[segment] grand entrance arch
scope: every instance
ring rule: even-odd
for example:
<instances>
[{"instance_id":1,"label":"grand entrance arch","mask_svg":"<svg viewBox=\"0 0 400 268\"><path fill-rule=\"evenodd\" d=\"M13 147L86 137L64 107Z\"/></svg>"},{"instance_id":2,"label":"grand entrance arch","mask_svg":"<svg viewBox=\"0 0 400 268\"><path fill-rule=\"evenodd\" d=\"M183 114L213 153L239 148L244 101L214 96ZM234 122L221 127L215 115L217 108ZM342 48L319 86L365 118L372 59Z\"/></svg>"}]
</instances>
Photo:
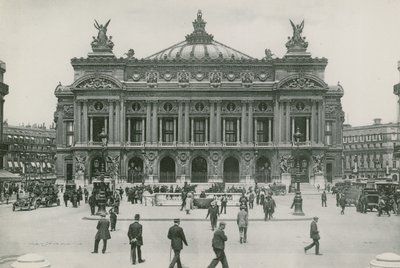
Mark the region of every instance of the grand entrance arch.
<instances>
[{"instance_id":1,"label":"grand entrance arch","mask_svg":"<svg viewBox=\"0 0 400 268\"><path fill-rule=\"evenodd\" d=\"M128 163L128 180L127 178L128 183L142 183L144 178L143 165L143 161L141 158L137 157L134 157L130 159Z\"/></svg>"},{"instance_id":2,"label":"grand entrance arch","mask_svg":"<svg viewBox=\"0 0 400 268\"><path fill-rule=\"evenodd\" d=\"M171 157L167 156L168 157L163 158L160 163L160 173L159 182L162 183L174 183L176 182L175 173L175 162Z\"/></svg>"},{"instance_id":3,"label":"grand entrance arch","mask_svg":"<svg viewBox=\"0 0 400 268\"><path fill-rule=\"evenodd\" d=\"M225 159L223 169L223 178L224 182L238 183L239 181L239 163L237 159L233 157L227 157L229 158Z\"/></svg>"},{"instance_id":4,"label":"grand entrance arch","mask_svg":"<svg viewBox=\"0 0 400 268\"><path fill-rule=\"evenodd\" d=\"M258 159L257 158L256 167L256 182L265 183L270 183L271 181L271 166L270 162L267 157L263 156Z\"/></svg>"},{"instance_id":5,"label":"grand entrance arch","mask_svg":"<svg viewBox=\"0 0 400 268\"><path fill-rule=\"evenodd\" d=\"M203 183L208 181L207 176L207 161L202 157L197 157L192 161L191 178L191 182Z\"/></svg>"}]
</instances>

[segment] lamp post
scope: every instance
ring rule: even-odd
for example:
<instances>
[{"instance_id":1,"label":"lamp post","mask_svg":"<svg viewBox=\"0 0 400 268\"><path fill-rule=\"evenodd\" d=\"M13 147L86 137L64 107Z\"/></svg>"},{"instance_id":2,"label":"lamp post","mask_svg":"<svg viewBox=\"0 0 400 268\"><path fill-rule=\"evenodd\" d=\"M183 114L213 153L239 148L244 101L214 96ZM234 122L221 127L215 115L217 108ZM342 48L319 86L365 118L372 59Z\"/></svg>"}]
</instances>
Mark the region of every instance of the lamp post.
<instances>
[{"instance_id":1,"label":"lamp post","mask_svg":"<svg viewBox=\"0 0 400 268\"><path fill-rule=\"evenodd\" d=\"M379 170L378 165L379 167L380 161L378 159L374 159L374 163L376 171L376 180L378 180Z\"/></svg>"},{"instance_id":2,"label":"lamp post","mask_svg":"<svg viewBox=\"0 0 400 268\"><path fill-rule=\"evenodd\" d=\"M106 206L107 200L104 182L104 175L102 172L100 176L101 186L98 193L96 197L96 201L98 206L98 210L96 214L96 215L107 214L106 210ZM104 162L104 172L106 172L106 166L105 151L107 147L108 137L109 136L105 133L105 129L103 128L101 133L99 135L100 139L101 137L102 147L102 158Z\"/></svg>"},{"instance_id":3,"label":"lamp post","mask_svg":"<svg viewBox=\"0 0 400 268\"><path fill-rule=\"evenodd\" d=\"M305 215L302 209L302 200L300 188L300 163L297 163L296 166L296 175L295 173L297 187L295 195L294 200L295 211L294 211L293 215L303 216ZM299 144L299 140L302 135L299 130L299 128L297 128L296 131L293 136L293 137L298 149Z\"/></svg>"}]
</instances>

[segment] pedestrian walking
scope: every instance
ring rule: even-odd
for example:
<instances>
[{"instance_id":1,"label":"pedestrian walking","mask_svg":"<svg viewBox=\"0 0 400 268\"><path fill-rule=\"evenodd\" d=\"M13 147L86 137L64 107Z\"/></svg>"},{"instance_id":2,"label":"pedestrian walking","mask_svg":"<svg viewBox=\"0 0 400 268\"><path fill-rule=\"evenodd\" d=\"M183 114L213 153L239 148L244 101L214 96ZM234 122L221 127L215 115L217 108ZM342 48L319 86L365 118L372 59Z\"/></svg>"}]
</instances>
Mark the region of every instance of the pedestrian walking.
<instances>
[{"instance_id":1,"label":"pedestrian walking","mask_svg":"<svg viewBox=\"0 0 400 268\"><path fill-rule=\"evenodd\" d=\"M139 223L140 217L139 213L134 216L134 223L133 223L129 226L128 235L129 240L131 248L131 252L130 252L132 264L136 264L136 253L137 251L138 263L142 263L146 261L142 258L141 246L143 245L142 229L143 231L142 225Z\"/></svg>"},{"instance_id":2,"label":"pedestrian walking","mask_svg":"<svg viewBox=\"0 0 400 268\"><path fill-rule=\"evenodd\" d=\"M180 253L183 248L183 243L187 246L188 246L183 229L179 226L180 224L180 219L174 219L174 224L171 228L170 226L167 237L171 240L171 248L174 252L174 256L169 266L169 268L173 268L176 263L178 268L182 268L182 266L180 258Z\"/></svg>"},{"instance_id":3,"label":"pedestrian walking","mask_svg":"<svg viewBox=\"0 0 400 268\"><path fill-rule=\"evenodd\" d=\"M248 214L246 211L246 207L241 205L240 210L237 215L237 224L239 228L240 239L240 243L246 243L247 241L247 236L248 218Z\"/></svg>"},{"instance_id":4,"label":"pedestrian walking","mask_svg":"<svg viewBox=\"0 0 400 268\"><path fill-rule=\"evenodd\" d=\"M185 208L186 214L190 214L191 207L192 201L192 197L193 197L192 193L189 192L187 195L185 203Z\"/></svg>"},{"instance_id":5,"label":"pedestrian walking","mask_svg":"<svg viewBox=\"0 0 400 268\"><path fill-rule=\"evenodd\" d=\"M66 208L68 205L68 201L69 197L67 193L68 192L64 192L63 196L63 200Z\"/></svg>"},{"instance_id":6,"label":"pedestrian walking","mask_svg":"<svg viewBox=\"0 0 400 268\"><path fill-rule=\"evenodd\" d=\"M182 202L181 204L181 208L180 210L182 211L186 204L187 193L184 191L182 191L181 194L181 198Z\"/></svg>"},{"instance_id":7,"label":"pedestrian walking","mask_svg":"<svg viewBox=\"0 0 400 268\"><path fill-rule=\"evenodd\" d=\"M315 216L312 221L310 227L310 238L314 241L309 245L304 248L305 255L307 253L307 249L308 250L315 246L315 254L318 255L322 255L319 251L319 243L320 237L317 224L318 222L318 217Z\"/></svg>"},{"instance_id":8,"label":"pedestrian walking","mask_svg":"<svg viewBox=\"0 0 400 268\"><path fill-rule=\"evenodd\" d=\"M272 218L276 204L272 197L268 195L265 201L264 202L263 208L265 217L264 216L264 221L266 221L272 219Z\"/></svg>"},{"instance_id":9,"label":"pedestrian walking","mask_svg":"<svg viewBox=\"0 0 400 268\"><path fill-rule=\"evenodd\" d=\"M89 198L88 201L90 207L91 213L92 216L93 214L94 216L95 212L96 201L95 196L93 192L92 193Z\"/></svg>"},{"instance_id":10,"label":"pedestrian walking","mask_svg":"<svg viewBox=\"0 0 400 268\"><path fill-rule=\"evenodd\" d=\"M339 207L339 203L340 197L341 195L339 191L337 192L336 193L336 206Z\"/></svg>"},{"instance_id":11,"label":"pedestrian walking","mask_svg":"<svg viewBox=\"0 0 400 268\"><path fill-rule=\"evenodd\" d=\"M113 208L112 207L109 211L110 217L111 226L111 230L109 231L115 231L116 229L117 218L117 214L115 212Z\"/></svg>"},{"instance_id":12,"label":"pedestrian walking","mask_svg":"<svg viewBox=\"0 0 400 268\"><path fill-rule=\"evenodd\" d=\"M242 192L242 194L240 198L239 197L239 202L240 206L244 205L246 208L247 211L248 207L248 198L246 197L244 192Z\"/></svg>"},{"instance_id":13,"label":"pedestrian walking","mask_svg":"<svg viewBox=\"0 0 400 268\"><path fill-rule=\"evenodd\" d=\"M317 188L318 193L320 190L320 185L318 183Z\"/></svg>"},{"instance_id":14,"label":"pedestrian walking","mask_svg":"<svg viewBox=\"0 0 400 268\"><path fill-rule=\"evenodd\" d=\"M383 211L385 211L389 217L391 216L389 212L388 203L389 202L386 202L383 196L381 196L379 197L378 206L378 216L381 216Z\"/></svg>"},{"instance_id":15,"label":"pedestrian walking","mask_svg":"<svg viewBox=\"0 0 400 268\"><path fill-rule=\"evenodd\" d=\"M342 194L339 200L339 202L341 209L341 215L344 215L344 213L346 205L346 200L344 194Z\"/></svg>"},{"instance_id":16,"label":"pedestrian walking","mask_svg":"<svg viewBox=\"0 0 400 268\"><path fill-rule=\"evenodd\" d=\"M249 199L249 208L252 209L253 209L254 205L255 195L254 191L251 189L250 188Z\"/></svg>"},{"instance_id":17,"label":"pedestrian walking","mask_svg":"<svg viewBox=\"0 0 400 268\"><path fill-rule=\"evenodd\" d=\"M220 213L221 215L224 210L224 214L226 214L226 210L228 199L227 201L227 196L225 193L221 198L221 208Z\"/></svg>"},{"instance_id":18,"label":"pedestrian walking","mask_svg":"<svg viewBox=\"0 0 400 268\"><path fill-rule=\"evenodd\" d=\"M109 230L110 225L110 221L107 219L106 218L106 214L104 213L101 214L101 218L98 222L97 227L97 232L95 238L94 251L91 253L98 253L98 248L100 240L103 240L103 247L102 251L103 255L106 251L107 245L107 240L111 239L111 236Z\"/></svg>"},{"instance_id":19,"label":"pedestrian walking","mask_svg":"<svg viewBox=\"0 0 400 268\"><path fill-rule=\"evenodd\" d=\"M327 196L325 190L324 190L321 196L322 203L322 207L327 207L327 202L326 204L327 198Z\"/></svg>"},{"instance_id":20,"label":"pedestrian walking","mask_svg":"<svg viewBox=\"0 0 400 268\"><path fill-rule=\"evenodd\" d=\"M209 207L208 212L206 218L207 220L208 216L210 216L210 220L212 229L213 232L216 227L217 227L217 221L219 214L219 209L216 203L218 203L215 200L211 202L211 206Z\"/></svg>"},{"instance_id":21,"label":"pedestrian walking","mask_svg":"<svg viewBox=\"0 0 400 268\"><path fill-rule=\"evenodd\" d=\"M84 189L85 203L89 203L88 202L89 193L86 187Z\"/></svg>"},{"instance_id":22,"label":"pedestrian walking","mask_svg":"<svg viewBox=\"0 0 400 268\"><path fill-rule=\"evenodd\" d=\"M215 252L216 258L214 258L208 267L209 268L213 268L217 266L220 261L221 263L223 268L229 268L229 267L226 256L224 251L225 247L225 243L228 239L224 232L225 226L226 226L225 222L220 222L218 228L214 233L213 237L212 242L213 251Z\"/></svg>"}]
</instances>

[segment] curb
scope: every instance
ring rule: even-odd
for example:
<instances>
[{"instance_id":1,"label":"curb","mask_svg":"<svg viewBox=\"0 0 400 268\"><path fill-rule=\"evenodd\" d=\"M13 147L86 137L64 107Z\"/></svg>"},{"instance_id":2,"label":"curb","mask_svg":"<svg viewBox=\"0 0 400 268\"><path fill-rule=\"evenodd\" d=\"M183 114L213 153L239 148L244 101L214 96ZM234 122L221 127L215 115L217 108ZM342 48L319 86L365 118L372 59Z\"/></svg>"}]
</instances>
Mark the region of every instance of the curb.
<instances>
[{"instance_id":1,"label":"curb","mask_svg":"<svg viewBox=\"0 0 400 268\"><path fill-rule=\"evenodd\" d=\"M276 222L297 221L309 221L313 219L312 217L306 217L302 218L298 218L288 219L289 218L283 219L285 218L279 219L274 219L267 221L262 220L264 219L249 219L250 222ZM150 221L148 222L155 221L165 221L172 222L174 218L141 218L140 221ZM190 219L180 218L180 222L185 221L191 222L196 221L203 221L208 222L211 220L202 218L196 218ZM83 217L82 220L89 220L96 221L100 219L100 217ZM134 221L134 218L121 218L123 219L118 219L118 221ZM232 221L236 222L236 219L231 218L229 219L222 219L222 221Z\"/></svg>"}]
</instances>

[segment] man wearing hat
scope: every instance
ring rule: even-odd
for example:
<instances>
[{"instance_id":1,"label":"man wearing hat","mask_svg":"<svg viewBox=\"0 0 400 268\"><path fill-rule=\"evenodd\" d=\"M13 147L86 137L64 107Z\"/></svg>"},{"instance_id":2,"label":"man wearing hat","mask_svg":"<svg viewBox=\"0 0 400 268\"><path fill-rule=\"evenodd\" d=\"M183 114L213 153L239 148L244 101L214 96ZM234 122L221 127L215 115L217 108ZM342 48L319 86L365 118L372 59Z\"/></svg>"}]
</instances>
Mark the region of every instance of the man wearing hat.
<instances>
[{"instance_id":1,"label":"man wearing hat","mask_svg":"<svg viewBox=\"0 0 400 268\"><path fill-rule=\"evenodd\" d=\"M104 254L106 250L107 244L107 240L111 238L109 230L110 224L109 220L105 218L106 214L104 213L101 214L101 218L98 222L97 226L97 230L98 230L95 237L94 251L91 253L98 253L98 249L99 243L102 238L103 241L103 246L102 253Z\"/></svg>"},{"instance_id":2,"label":"man wearing hat","mask_svg":"<svg viewBox=\"0 0 400 268\"><path fill-rule=\"evenodd\" d=\"M237 224L239 228L240 238L240 243L246 243L247 241L247 234L248 218L248 214L244 205L243 204L240 208L240 210L237 215Z\"/></svg>"},{"instance_id":3,"label":"man wearing hat","mask_svg":"<svg viewBox=\"0 0 400 268\"><path fill-rule=\"evenodd\" d=\"M214 233L214 235L212 241L212 246L214 251L216 255L216 259L215 257L207 268L213 268L217 266L220 261L221 263L223 268L229 268L229 267L225 253L224 254L225 241L227 241L227 237L224 232L224 231L226 224L225 222L221 222L219 223L219 227Z\"/></svg>"},{"instance_id":4,"label":"man wearing hat","mask_svg":"<svg viewBox=\"0 0 400 268\"><path fill-rule=\"evenodd\" d=\"M171 240L171 247L174 251L174 256L171 263L170 262L169 268L173 268L175 266L175 262L177 264L178 268L182 268L182 266L180 258L180 252L183 248L183 243L187 246L188 246L183 229L179 226L180 222L180 219L174 219L174 224L173 226L169 228L168 235L167 237Z\"/></svg>"},{"instance_id":5,"label":"man wearing hat","mask_svg":"<svg viewBox=\"0 0 400 268\"><path fill-rule=\"evenodd\" d=\"M142 230L142 226L139 222L140 218L140 214L136 214L134 218L134 223L130 224L128 232L128 236L131 247L131 260L133 265L137 264L136 263L136 252L137 250L138 261L139 263L143 263L145 261L142 257L141 252L141 247L143 244Z\"/></svg>"},{"instance_id":6,"label":"man wearing hat","mask_svg":"<svg viewBox=\"0 0 400 268\"><path fill-rule=\"evenodd\" d=\"M323 255L319 253L319 241L320 237L317 225L318 219L319 218L315 216L312 221L310 227L310 238L313 239L313 242L309 245L304 248L304 251L305 253L314 246L315 246L315 254L318 255Z\"/></svg>"},{"instance_id":7,"label":"man wearing hat","mask_svg":"<svg viewBox=\"0 0 400 268\"><path fill-rule=\"evenodd\" d=\"M217 221L219 214L219 208L218 208L216 200L215 200L211 202L211 206L209 207L208 212L206 218L207 219L209 215L210 217L211 224L212 230L213 232L216 227L217 227Z\"/></svg>"}]
</instances>

